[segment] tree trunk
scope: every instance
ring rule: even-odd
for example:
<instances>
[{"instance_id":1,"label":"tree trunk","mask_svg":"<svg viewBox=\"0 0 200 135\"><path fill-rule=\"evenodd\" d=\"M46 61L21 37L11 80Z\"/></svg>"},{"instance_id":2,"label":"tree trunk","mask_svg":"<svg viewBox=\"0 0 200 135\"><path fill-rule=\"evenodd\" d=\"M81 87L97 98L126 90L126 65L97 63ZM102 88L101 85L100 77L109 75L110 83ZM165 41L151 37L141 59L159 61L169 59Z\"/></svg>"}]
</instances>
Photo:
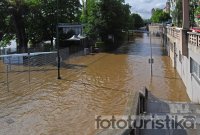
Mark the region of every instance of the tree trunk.
<instances>
[{"instance_id":1,"label":"tree trunk","mask_svg":"<svg viewBox=\"0 0 200 135\"><path fill-rule=\"evenodd\" d=\"M21 11L18 9L16 9L12 8L11 12L13 19L14 24L16 32L16 35L18 43L17 49L20 53L24 52L28 52L28 48L27 46L28 42L27 35L25 31L25 26Z\"/></svg>"},{"instance_id":2,"label":"tree trunk","mask_svg":"<svg viewBox=\"0 0 200 135\"><path fill-rule=\"evenodd\" d=\"M51 42L51 49L53 49L53 36L52 35L50 40Z\"/></svg>"},{"instance_id":3,"label":"tree trunk","mask_svg":"<svg viewBox=\"0 0 200 135\"><path fill-rule=\"evenodd\" d=\"M54 38L52 37L54 37L53 33L54 29L53 30L53 25L51 24L50 32L50 36L51 46L53 50L54 46L53 42Z\"/></svg>"}]
</instances>

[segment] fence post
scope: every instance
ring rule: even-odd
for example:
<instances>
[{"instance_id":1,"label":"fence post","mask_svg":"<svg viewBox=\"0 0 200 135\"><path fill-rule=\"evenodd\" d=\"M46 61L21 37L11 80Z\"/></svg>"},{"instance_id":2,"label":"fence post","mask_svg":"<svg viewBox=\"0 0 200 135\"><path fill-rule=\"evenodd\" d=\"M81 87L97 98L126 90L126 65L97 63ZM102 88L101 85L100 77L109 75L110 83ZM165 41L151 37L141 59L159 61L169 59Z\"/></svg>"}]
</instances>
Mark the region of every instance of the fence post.
<instances>
[{"instance_id":1,"label":"fence post","mask_svg":"<svg viewBox=\"0 0 200 135\"><path fill-rule=\"evenodd\" d=\"M8 73L9 67L8 63L6 66L6 74L7 86L7 90L9 93L9 74Z\"/></svg>"},{"instance_id":2,"label":"fence post","mask_svg":"<svg viewBox=\"0 0 200 135\"><path fill-rule=\"evenodd\" d=\"M47 61L47 54L43 54L45 55L45 61L44 64L45 62L44 66L44 69L43 69L46 74L46 70L45 66L47 66L48 62Z\"/></svg>"},{"instance_id":3,"label":"fence post","mask_svg":"<svg viewBox=\"0 0 200 135\"><path fill-rule=\"evenodd\" d=\"M30 84L30 80L31 82L30 75L30 52L28 52L28 68L29 80L29 86Z\"/></svg>"},{"instance_id":4,"label":"fence post","mask_svg":"<svg viewBox=\"0 0 200 135\"><path fill-rule=\"evenodd\" d=\"M148 106L148 97L149 95L148 90L145 86L145 97L144 106L145 112L149 111L147 110Z\"/></svg>"},{"instance_id":5,"label":"fence post","mask_svg":"<svg viewBox=\"0 0 200 135\"><path fill-rule=\"evenodd\" d=\"M11 70L11 60L12 56L8 57L9 58L9 62L10 72Z\"/></svg>"}]
</instances>

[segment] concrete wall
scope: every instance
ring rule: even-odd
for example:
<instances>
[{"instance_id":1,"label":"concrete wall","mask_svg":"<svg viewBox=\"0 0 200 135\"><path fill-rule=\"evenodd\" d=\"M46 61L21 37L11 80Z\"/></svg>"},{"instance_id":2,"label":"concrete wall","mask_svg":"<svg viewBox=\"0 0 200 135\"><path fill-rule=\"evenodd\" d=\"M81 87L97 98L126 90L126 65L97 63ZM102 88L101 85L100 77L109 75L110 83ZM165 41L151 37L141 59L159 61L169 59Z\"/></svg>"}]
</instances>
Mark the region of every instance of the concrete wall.
<instances>
[{"instance_id":1,"label":"concrete wall","mask_svg":"<svg viewBox=\"0 0 200 135\"><path fill-rule=\"evenodd\" d=\"M155 34L159 33L163 31L163 26L161 25L152 25L154 26L149 26L149 32L153 33L151 34Z\"/></svg>"},{"instance_id":2,"label":"concrete wall","mask_svg":"<svg viewBox=\"0 0 200 135\"><path fill-rule=\"evenodd\" d=\"M191 72L191 64L190 60L191 58L199 64L199 67L200 65L200 34L195 37L198 37L194 39L194 38L189 37L189 32L188 34L182 29L171 28L167 28L164 30L163 30L165 37L167 40L166 45L165 45L168 51L168 54L171 59L172 64L175 69L178 73L183 81L187 91L189 97L192 102L196 103L200 103L200 79L193 74ZM160 29L161 26L150 26L149 29L152 32L160 31L161 27ZM200 71L200 67L199 68L199 73ZM166 30L167 29L167 33Z\"/></svg>"},{"instance_id":3,"label":"concrete wall","mask_svg":"<svg viewBox=\"0 0 200 135\"><path fill-rule=\"evenodd\" d=\"M184 53L183 47L183 43L181 42L181 38L179 39L175 38L172 36L168 34L167 35L168 40L167 45L167 47L169 51L169 56L171 59L173 67L175 68L183 81L187 90L188 95L191 101L196 103L200 103L200 80L189 72L191 71L190 67L190 58L191 58L197 62L200 66L200 46L190 44L189 42L188 45L188 56L182 54ZM199 68L200 70L200 67Z\"/></svg>"},{"instance_id":4,"label":"concrete wall","mask_svg":"<svg viewBox=\"0 0 200 135\"><path fill-rule=\"evenodd\" d=\"M188 95L189 95L191 100L195 102L200 103L200 79L191 73L190 72L190 65L189 68L188 73L189 71L188 81L189 85L188 83ZM189 53L188 64L190 64L190 58L191 58L199 64L199 65L200 66L200 46L195 46L189 43ZM200 67L199 66L199 69L200 69Z\"/></svg>"}]
</instances>

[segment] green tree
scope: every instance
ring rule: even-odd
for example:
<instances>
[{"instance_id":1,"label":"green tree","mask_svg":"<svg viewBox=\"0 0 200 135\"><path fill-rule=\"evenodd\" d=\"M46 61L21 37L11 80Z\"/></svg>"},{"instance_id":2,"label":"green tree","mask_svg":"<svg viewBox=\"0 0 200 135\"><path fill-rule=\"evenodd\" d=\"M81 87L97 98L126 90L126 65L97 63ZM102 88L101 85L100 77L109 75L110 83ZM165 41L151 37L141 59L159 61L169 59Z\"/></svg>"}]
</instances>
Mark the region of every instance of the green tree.
<instances>
[{"instance_id":1,"label":"green tree","mask_svg":"<svg viewBox=\"0 0 200 135\"><path fill-rule=\"evenodd\" d=\"M114 38L115 43L119 41L122 37L122 29L128 29L128 27L129 21L128 23L130 12L130 7L127 3L126 5L123 0L98 0L100 1L92 0L87 0L87 7L85 20L87 21L86 28L86 32L89 37L94 40L98 37L100 38L106 43L111 45ZM112 40L107 37L113 36Z\"/></svg>"},{"instance_id":2,"label":"green tree","mask_svg":"<svg viewBox=\"0 0 200 135\"><path fill-rule=\"evenodd\" d=\"M198 6L195 11L195 15L200 15L200 6Z\"/></svg>"},{"instance_id":3,"label":"green tree","mask_svg":"<svg viewBox=\"0 0 200 135\"><path fill-rule=\"evenodd\" d=\"M154 23L162 23L167 21L172 18L170 17L169 13L164 12L162 9L155 9L155 10L152 16L151 17L151 21Z\"/></svg>"},{"instance_id":4,"label":"green tree","mask_svg":"<svg viewBox=\"0 0 200 135\"><path fill-rule=\"evenodd\" d=\"M18 50L21 52L26 52L27 50L27 46L28 40L30 40L34 43L37 43L43 40L45 40L49 39L52 41L54 36L55 36L56 18L57 12L58 14L59 22L62 23L68 23L79 22L80 16L80 4L79 0L58 0L59 4L59 6L58 11L56 6L57 0L41 0L43 1L37 0L3 0L0 4L1 4L0 13L4 15L0 17L3 25L0 29L4 34L3 40L7 40L12 39L5 35L7 35L16 36L18 44Z\"/></svg>"},{"instance_id":5,"label":"green tree","mask_svg":"<svg viewBox=\"0 0 200 135\"><path fill-rule=\"evenodd\" d=\"M138 14L133 13L133 14L130 15L129 25L129 29L137 29L144 26L144 21L140 15Z\"/></svg>"},{"instance_id":6,"label":"green tree","mask_svg":"<svg viewBox=\"0 0 200 135\"><path fill-rule=\"evenodd\" d=\"M8 15L12 16L10 21L13 22L13 25L15 29L15 32L14 30L17 39L18 45L18 50L21 52L27 52L28 35L27 32L28 31L27 26L27 17L30 12L30 10L34 7L38 5L39 1L37 0L10 0L6 1L8 2L7 6L8 10Z\"/></svg>"},{"instance_id":7,"label":"green tree","mask_svg":"<svg viewBox=\"0 0 200 135\"><path fill-rule=\"evenodd\" d=\"M99 22L100 13L99 8L96 1L94 0L87 0L84 2L83 0L84 4L84 8L83 6L82 14L81 18L82 22L86 24L85 31L85 32L87 35L88 36L92 39L96 39L97 37L97 32L98 34L97 29L98 25L102 24L100 23L102 22Z\"/></svg>"},{"instance_id":8,"label":"green tree","mask_svg":"<svg viewBox=\"0 0 200 135\"><path fill-rule=\"evenodd\" d=\"M1 20L6 23L2 24L6 27L1 27L0 31L2 31L4 35L1 43L4 43L2 44L3 46L5 45L14 37L16 37L18 45L18 48L19 52L26 52L27 50L28 37L27 30L28 32L27 25L28 25L27 21L27 17L30 12L30 9L37 5L39 1L35 0L3 0L1 3L1 7L0 13L5 15L6 16L2 16ZM7 10L2 10L5 9Z\"/></svg>"},{"instance_id":9,"label":"green tree","mask_svg":"<svg viewBox=\"0 0 200 135\"><path fill-rule=\"evenodd\" d=\"M33 43L37 44L37 43L42 41L43 40L49 40L51 41L51 45L53 45L53 37L57 36L56 35L56 31L57 19L58 16L58 23L76 23L80 22L80 15L81 11L80 10L80 5L81 7L79 0L68 0L66 3L66 0L58 0L58 10L57 7L57 0L44 0L40 2L39 10L36 10L32 11L32 15L31 13L29 19L29 31L31 31L29 34L30 39ZM35 22L30 22L33 21Z\"/></svg>"},{"instance_id":10,"label":"green tree","mask_svg":"<svg viewBox=\"0 0 200 135\"><path fill-rule=\"evenodd\" d=\"M200 13L200 6L198 6L195 11L195 16L196 16L195 21L199 27L200 24L200 17L199 19ZM194 18L193 17L193 19L194 19Z\"/></svg>"},{"instance_id":11,"label":"green tree","mask_svg":"<svg viewBox=\"0 0 200 135\"><path fill-rule=\"evenodd\" d=\"M0 42L1 40L0 44L0 48L1 46L3 47L7 45L8 43L9 45L10 40L13 39L13 36L14 28L9 26L12 26L10 19L11 21L11 15L9 15L8 6L9 3L6 1L4 0L0 2L0 15L1 13L0 18Z\"/></svg>"},{"instance_id":12,"label":"green tree","mask_svg":"<svg viewBox=\"0 0 200 135\"><path fill-rule=\"evenodd\" d=\"M176 26L181 27L182 25L182 19L183 21L182 17L182 13L183 15L182 10L182 0L177 0L176 2L176 6L174 11L172 13L172 21Z\"/></svg>"}]
</instances>

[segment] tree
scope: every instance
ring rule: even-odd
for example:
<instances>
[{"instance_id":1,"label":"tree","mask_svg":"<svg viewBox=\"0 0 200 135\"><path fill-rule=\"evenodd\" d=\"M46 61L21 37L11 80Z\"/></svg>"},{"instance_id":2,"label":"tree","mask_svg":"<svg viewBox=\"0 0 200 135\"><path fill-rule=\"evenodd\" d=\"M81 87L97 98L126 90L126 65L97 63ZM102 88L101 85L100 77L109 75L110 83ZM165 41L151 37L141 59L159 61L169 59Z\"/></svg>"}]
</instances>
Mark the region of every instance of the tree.
<instances>
[{"instance_id":1,"label":"tree","mask_svg":"<svg viewBox=\"0 0 200 135\"><path fill-rule=\"evenodd\" d=\"M30 10L28 9L38 3L36 0L28 0L30 1L22 0L9 0L8 3L8 5L9 15L11 15L14 27L15 27L15 31L18 43L18 48L20 52L27 52L27 47L28 39L26 29L26 17Z\"/></svg>"},{"instance_id":2,"label":"tree","mask_svg":"<svg viewBox=\"0 0 200 135\"><path fill-rule=\"evenodd\" d=\"M32 11L32 14L30 14L30 19L29 24L33 24L28 26L30 26L29 29L31 31L29 34L30 39L33 43L37 44L37 43L42 41L43 40L49 40L51 41L51 45L53 45L53 39L56 35L56 31L57 19L58 17L58 23L76 23L80 22L80 5L81 7L79 0L68 0L66 3L66 0L58 0L58 10L57 7L57 0L44 0L40 2L39 10L36 10ZM32 22L30 21L34 21L34 23Z\"/></svg>"},{"instance_id":3,"label":"tree","mask_svg":"<svg viewBox=\"0 0 200 135\"><path fill-rule=\"evenodd\" d=\"M10 4L6 1L4 0L0 2L0 15L1 13L0 18L0 46L4 47L5 46L8 44L9 44L10 40L13 39L13 35L14 27L13 29L10 19L11 21L11 15L9 15L8 10L8 4Z\"/></svg>"},{"instance_id":4,"label":"tree","mask_svg":"<svg viewBox=\"0 0 200 135\"><path fill-rule=\"evenodd\" d=\"M27 16L30 12L30 10L29 9L35 6L38 2L37 0L3 0L1 3L1 7L0 14L4 14L1 19L4 23L3 22L4 27L2 27L1 26L0 31L2 31L4 35L2 39L3 45L4 46L14 37L16 37L18 45L17 47L18 47L19 52L27 52L28 35L27 32L28 30L26 29L27 25L26 18L27 20Z\"/></svg>"},{"instance_id":5,"label":"tree","mask_svg":"<svg viewBox=\"0 0 200 135\"><path fill-rule=\"evenodd\" d=\"M170 17L169 13L164 12L162 9L155 9L155 11L154 11L152 16L151 17L151 21L154 23L162 23L167 21L172 18Z\"/></svg>"},{"instance_id":6,"label":"tree","mask_svg":"<svg viewBox=\"0 0 200 135\"><path fill-rule=\"evenodd\" d=\"M122 33L122 29L128 29L128 23L130 12L130 7L127 3L126 5L123 0L102 0L98 1L92 0L87 0L87 7L85 20L87 21L86 28L86 32L89 37L94 40L98 38L96 37L99 37L106 43L111 45L114 42L110 42L111 40L117 42L121 39ZM108 39L108 37L112 37L112 39Z\"/></svg>"},{"instance_id":7,"label":"tree","mask_svg":"<svg viewBox=\"0 0 200 135\"><path fill-rule=\"evenodd\" d=\"M1 30L4 34L3 40L7 40L8 39L6 35L16 36L18 44L18 50L21 52L27 52L27 46L28 40L31 40L35 44L44 40L50 39L52 42L55 35L55 30L57 23L56 18L57 14L58 16L59 23L63 22L66 23L70 23L79 22L80 14L80 4L79 0L58 0L59 4L59 8L57 10L56 4L57 0L41 0L43 1L37 0L3 0L0 4L1 4L0 13L3 14L1 20L6 27L1 27L0 32Z\"/></svg>"},{"instance_id":8,"label":"tree","mask_svg":"<svg viewBox=\"0 0 200 135\"><path fill-rule=\"evenodd\" d=\"M85 2L83 1L84 2L81 19L83 23L87 24L86 25L85 30L85 32L89 38L94 39L98 38L97 37L97 29L98 25L102 22L99 22L100 13L99 8L96 1L94 0L86 0Z\"/></svg>"},{"instance_id":9,"label":"tree","mask_svg":"<svg viewBox=\"0 0 200 135\"><path fill-rule=\"evenodd\" d=\"M132 13L130 16L129 25L129 29L137 29L144 26L144 21L140 15Z\"/></svg>"},{"instance_id":10,"label":"tree","mask_svg":"<svg viewBox=\"0 0 200 135\"><path fill-rule=\"evenodd\" d=\"M196 16L195 21L199 27L200 23L200 6L198 6L195 11L194 15ZM194 18L193 17L193 19L194 19Z\"/></svg>"},{"instance_id":11,"label":"tree","mask_svg":"<svg viewBox=\"0 0 200 135\"><path fill-rule=\"evenodd\" d=\"M183 12L182 11L182 0L177 0L176 2L176 6L174 11L172 11L172 21L176 26L181 27L182 25L182 20L183 20L182 16Z\"/></svg>"},{"instance_id":12,"label":"tree","mask_svg":"<svg viewBox=\"0 0 200 135\"><path fill-rule=\"evenodd\" d=\"M198 15L200 15L200 7L199 5L196 9L194 14L197 16Z\"/></svg>"}]
</instances>

